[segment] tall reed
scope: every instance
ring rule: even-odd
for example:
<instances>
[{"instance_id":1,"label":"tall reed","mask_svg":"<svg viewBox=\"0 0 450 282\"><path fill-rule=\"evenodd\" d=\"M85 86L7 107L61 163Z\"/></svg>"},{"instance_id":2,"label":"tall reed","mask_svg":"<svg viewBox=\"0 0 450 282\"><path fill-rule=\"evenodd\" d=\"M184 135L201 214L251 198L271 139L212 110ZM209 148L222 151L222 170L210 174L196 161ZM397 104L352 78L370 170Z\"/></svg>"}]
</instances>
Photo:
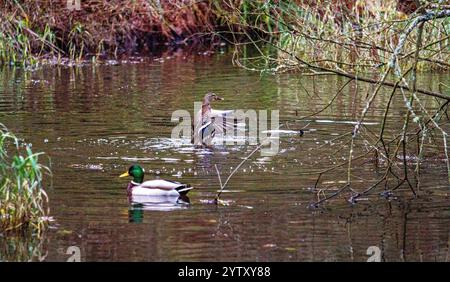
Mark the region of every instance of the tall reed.
<instances>
[{"instance_id":1,"label":"tall reed","mask_svg":"<svg viewBox=\"0 0 450 282\"><path fill-rule=\"evenodd\" d=\"M40 164L38 157L43 153L33 153L31 149L28 145L23 146L19 144L19 139L12 134L5 126L0 123L0 233L14 230L30 228L38 233L40 233L46 225L49 212L47 195L42 185L44 172L50 173L49 167Z\"/></svg>"}]
</instances>

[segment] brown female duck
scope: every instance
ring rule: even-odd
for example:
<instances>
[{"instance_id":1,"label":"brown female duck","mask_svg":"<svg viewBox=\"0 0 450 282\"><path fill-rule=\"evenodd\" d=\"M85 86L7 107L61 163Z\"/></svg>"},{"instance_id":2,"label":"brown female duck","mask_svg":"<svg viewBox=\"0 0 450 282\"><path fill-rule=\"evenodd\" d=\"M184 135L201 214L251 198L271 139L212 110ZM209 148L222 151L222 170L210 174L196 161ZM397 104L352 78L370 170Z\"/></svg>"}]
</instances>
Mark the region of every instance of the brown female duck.
<instances>
[{"instance_id":1,"label":"brown female duck","mask_svg":"<svg viewBox=\"0 0 450 282\"><path fill-rule=\"evenodd\" d=\"M227 122L223 120L234 112L233 110L218 110L212 109L211 104L214 101L220 101L225 99L216 95L215 93L209 92L204 97L200 111L196 114L194 124L194 130L193 141L194 145L201 146L210 146L211 142L215 135L216 131L223 132L228 127Z\"/></svg>"}]
</instances>

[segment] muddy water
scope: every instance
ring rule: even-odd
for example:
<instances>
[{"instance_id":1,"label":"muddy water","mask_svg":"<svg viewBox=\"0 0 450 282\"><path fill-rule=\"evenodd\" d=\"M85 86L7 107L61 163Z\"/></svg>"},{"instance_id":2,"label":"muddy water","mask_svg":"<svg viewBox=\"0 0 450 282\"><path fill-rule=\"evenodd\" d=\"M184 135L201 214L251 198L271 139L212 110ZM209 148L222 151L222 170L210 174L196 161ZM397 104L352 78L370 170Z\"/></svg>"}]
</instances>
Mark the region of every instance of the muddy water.
<instances>
[{"instance_id":1,"label":"muddy water","mask_svg":"<svg viewBox=\"0 0 450 282\"><path fill-rule=\"evenodd\" d=\"M116 65L46 68L31 72L15 69L3 69L0 73L0 121L31 145L33 150L46 152L50 158L53 178L48 182L51 214L55 220L42 239L23 236L0 237L0 260L32 260L65 261L72 256L66 252L71 245L79 248L82 261L310 261L367 261L367 248L374 246L381 250L381 259L387 261L444 261L448 259L450 217L446 168L441 154L422 169L420 197L414 199L407 187L401 187L389 200L379 197L382 186L353 206L347 201L349 194L343 194L317 209L307 208L321 193L313 189L317 176L310 173L338 164L348 156L348 147L336 152L345 142L335 138L351 130L354 122L364 107L363 100L368 89L363 85L351 83L327 110L312 118L299 119L321 109L347 80L332 76L302 77L296 74L262 75L233 67L228 55L196 56L185 54L159 60L149 60ZM281 134L278 154L271 157L255 154L231 179L222 197L228 204L217 206L206 203L213 198L219 186L215 165L219 167L223 180L255 146L216 146L212 149L196 149L186 140L171 140L170 135L175 123L171 122L172 112L181 108L193 112L193 104L209 91L213 91L226 99L213 105L220 109L279 110L283 129L298 130L305 127L305 135ZM129 204L126 193L127 180L117 177L133 163L140 163L146 170L146 179L165 178L189 183L197 188L189 193L191 205L181 204L166 199L145 205ZM362 191L379 178L382 172L369 161L357 166L352 189ZM368 114L366 127L377 132L389 89L384 89ZM325 174L318 186L327 188L327 195L342 186L347 176L344 169ZM440 83L450 84L449 74L421 75L420 86L429 89L437 89ZM402 98L398 94L389 115L392 120L399 120L405 113ZM400 126L400 122L391 122L386 130L393 132ZM438 106L434 100L423 98L430 110Z\"/></svg>"}]
</instances>

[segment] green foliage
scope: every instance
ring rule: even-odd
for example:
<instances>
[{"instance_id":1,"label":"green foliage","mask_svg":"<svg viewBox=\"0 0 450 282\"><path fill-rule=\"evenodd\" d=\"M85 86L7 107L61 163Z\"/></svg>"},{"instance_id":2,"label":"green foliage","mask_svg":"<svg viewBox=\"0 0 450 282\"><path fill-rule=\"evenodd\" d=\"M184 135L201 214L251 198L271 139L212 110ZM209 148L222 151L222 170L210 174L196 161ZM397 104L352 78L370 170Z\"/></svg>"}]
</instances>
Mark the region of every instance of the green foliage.
<instances>
[{"instance_id":1,"label":"green foliage","mask_svg":"<svg viewBox=\"0 0 450 282\"><path fill-rule=\"evenodd\" d=\"M46 224L48 216L48 199L42 185L43 177L43 172L51 173L48 168L39 163L38 157L43 153L33 153L29 145L22 148L19 144L19 140L12 134L7 129L4 125L0 124L0 232L21 229L26 229L30 228L38 233L43 230Z\"/></svg>"},{"instance_id":2,"label":"green foliage","mask_svg":"<svg viewBox=\"0 0 450 282\"><path fill-rule=\"evenodd\" d=\"M28 65L32 65L36 63L39 56L44 50L48 50L48 46L53 44L52 43L55 39L54 35L47 25L45 28L43 34L36 33L31 30L28 19L26 18L15 17L6 15L0 15L0 64L11 64L27 66ZM39 53L34 52L32 51L40 49Z\"/></svg>"}]
</instances>

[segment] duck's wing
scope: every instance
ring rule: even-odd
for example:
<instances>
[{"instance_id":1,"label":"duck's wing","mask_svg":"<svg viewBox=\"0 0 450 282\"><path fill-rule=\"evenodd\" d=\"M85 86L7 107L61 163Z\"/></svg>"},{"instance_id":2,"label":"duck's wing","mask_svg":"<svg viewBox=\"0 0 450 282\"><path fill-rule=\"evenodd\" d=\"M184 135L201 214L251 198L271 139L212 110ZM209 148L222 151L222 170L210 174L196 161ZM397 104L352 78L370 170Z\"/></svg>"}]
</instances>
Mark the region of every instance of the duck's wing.
<instances>
[{"instance_id":1,"label":"duck's wing","mask_svg":"<svg viewBox=\"0 0 450 282\"><path fill-rule=\"evenodd\" d=\"M211 140L214 136L215 132L212 120L210 120L202 124L198 124L194 129L194 133L191 142L195 145L201 146L202 145L209 144Z\"/></svg>"},{"instance_id":2,"label":"duck's wing","mask_svg":"<svg viewBox=\"0 0 450 282\"><path fill-rule=\"evenodd\" d=\"M211 117L224 117L229 116L235 112L234 110L219 110L211 109L210 112Z\"/></svg>"},{"instance_id":3,"label":"duck's wing","mask_svg":"<svg viewBox=\"0 0 450 282\"><path fill-rule=\"evenodd\" d=\"M212 139L215 135L215 127L214 125L215 117L212 117L211 112L209 109L205 114L201 115L201 112L198 113L195 122L193 141L194 145L210 145Z\"/></svg>"},{"instance_id":4,"label":"duck's wing","mask_svg":"<svg viewBox=\"0 0 450 282\"><path fill-rule=\"evenodd\" d=\"M215 131L212 120L200 128L201 137L202 141L203 144L208 145L211 143L212 137L213 139L215 135Z\"/></svg>"},{"instance_id":5,"label":"duck's wing","mask_svg":"<svg viewBox=\"0 0 450 282\"><path fill-rule=\"evenodd\" d=\"M145 188L154 189L171 190L175 189L180 186L185 185L179 182L160 179L155 179L157 180L152 180L146 181L139 185L140 187Z\"/></svg>"},{"instance_id":6,"label":"duck's wing","mask_svg":"<svg viewBox=\"0 0 450 282\"><path fill-rule=\"evenodd\" d=\"M227 131L233 132L236 127L237 122L236 121L236 117L234 117L235 110L217 110L211 109L211 118L213 128L214 126L214 131L220 133L218 134L223 134Z\"/></svg>"},{"instance_id":7,"label":"duck's wing","mask_svg":"<svg viewBox=\"0 0 450 282\"><path fill-rule=\"evenodd\" d=\"M197 145L210 145L212 140L216 133L223 134L227 131L233 132L233 131L236 126L233 117L234 110L219 110L209 109L202 117L199 111L195 122L195 126L194 131L193 142Z\"/></svg>"},{"instance_id":8,"label":"duck's wing","mask_svg":"<svg viewBox=\"0 0 450 282\"><path fill-rule=\"evenodd\" d=\"M224 119L218 118L211 118L209 121L204 124L199 128L197 136L199 137L203 145L210 145L213 138L215 137L216 133L222 134L223 136L226 131L233 132L234 128L234 123L228 122Z\"/></svg>"},{"instance_id":9,"label":"duck's wing","mask_svg":"<svg viewBox=\"0 0 450 282\"><path fill-rule=\"evenodd\" d=\"M181 194L185 194L186 193L193 188L191 185L187 184L180 183L180 182L161 179L156 179L158 180L152 180L146 181L139 185L140 188L149 189L158 189L168 191L172 191L172 190L176 191Z\"/></svg>"}]
</instances>

